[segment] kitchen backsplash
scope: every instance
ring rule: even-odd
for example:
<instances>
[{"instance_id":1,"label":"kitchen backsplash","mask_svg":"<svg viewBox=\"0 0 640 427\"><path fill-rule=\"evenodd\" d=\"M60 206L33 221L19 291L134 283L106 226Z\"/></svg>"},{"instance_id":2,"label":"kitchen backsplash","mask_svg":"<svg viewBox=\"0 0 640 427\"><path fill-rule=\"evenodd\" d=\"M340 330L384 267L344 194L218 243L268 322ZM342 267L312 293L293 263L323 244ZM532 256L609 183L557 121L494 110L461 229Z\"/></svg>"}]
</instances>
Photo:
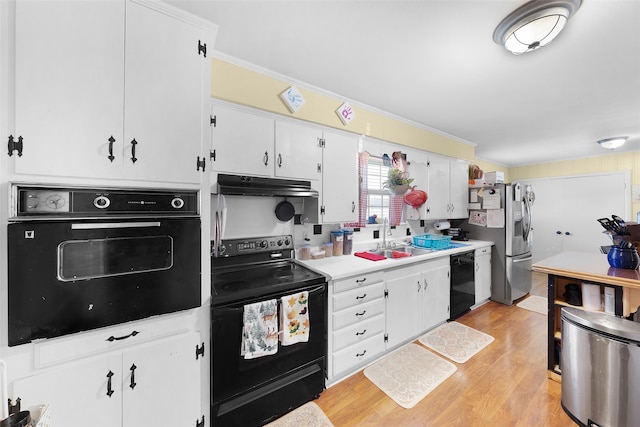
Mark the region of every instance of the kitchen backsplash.
<instances>
[{"instance_id":1,"label":"kitchen backsplash","mask_svg":"<svg viewBox=\"0 0 640 427\"><path fill-rule=\"evenodd\" d=\"M294 238L294 244L296 248L305 243L309 243L313 247L317 247L330 240L330 232L341 228L340 224L316 224L308 223L301 217L302 224L294 224L294 219L284 222L278 220L275 215L275 210L278 203L285 199L277 197L243 196L221 196L213 195L211 200L212 210L212 221L214 221L216 212L223 212L223 199L226 206L226 211L223 217L224 221L224 230L223 239L292 234ZM408 220L405 224L400 225L389 231L391 235L387 234L386 239L398 241L416 235L427 233L441 233L434 228L435 221ZM354 244L370 244L375 248L376 243L383 241L383 226L379 224L370 224L353 233ZM302 200L294 197L286 199L294 205L296 215L302 211ZM214 239L215 224L211 226L212 233L211 239ZM374 231L378 231L379 238L374 238Z\"/></svg>"}]
</instances>

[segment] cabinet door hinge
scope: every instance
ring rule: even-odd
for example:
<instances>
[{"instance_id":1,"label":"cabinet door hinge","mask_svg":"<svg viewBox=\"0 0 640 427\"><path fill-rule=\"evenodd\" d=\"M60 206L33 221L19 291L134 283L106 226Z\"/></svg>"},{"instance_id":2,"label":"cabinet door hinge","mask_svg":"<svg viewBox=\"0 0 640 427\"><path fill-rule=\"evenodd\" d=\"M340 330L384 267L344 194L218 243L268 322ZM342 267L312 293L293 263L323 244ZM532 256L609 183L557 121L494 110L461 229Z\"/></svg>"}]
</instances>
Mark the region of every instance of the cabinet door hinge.
<instances>
[{"instance_id":1,"label":"cabinet door hinge","mask_svg":"<svg viewBox=\"0 0 640 427\"><path fill-rule=\"evenodd\" d=\"M197 158L196 168L198 172L202 167L202 172L206 171L205 170L206 160L207 159L203 156L201 160L199 155Z\"/></svg>"},{"instance_id":2,"label":"cabinet door hinge","mask_svg":"<svg viewBox=\"0 0 640 427\"><path fill-rule=\"evenodd\" d=\"M195 427L204 427L205 424L204 419L204 415L203 415L200 420L196 420Z\"/></svg>"},{"instance_id":3,"label":"cabinet door hinge","mask_svg":"<svg viewBox=\"0 0 640 427\"><path fill-rule=\"evenodd\" d=\"M217 123L217 116L213 115L215 116L210 115L210 126L216 127Z\"/></svg>"},{"instance_id":4,"label":"cabinet door hinge","mask_svg":"<svg viewBox=\"0 0 640 427\"><path fill-rule=\"evenodd\" d=\"M206 43L203 44L199 39L198 42L198 55L203 54L206 59L207 47Z\"/></svg>"},{"instance_id":5,"label":"cabinet door hinge","mask_svg":"<svg viewBox=\"0 0 640 427\"><path fill-rule=\"evenodd\" d=\"M388 334L385 334L384 337L384 342L387 343L388 341Z\"/></svg>"},{"instance_id":6,"label":"cabinet door hinge","mask_svg":"<svg viewBox=\"0 0 640 427\"><path fill-rule=\"evenodd\" d=\"M323 164L319 163L317 165L317 172L320 173L322 172L322 165Z\"/></svg>"},{"instance_id":7,"label":"cabinet door hinge","mask_svg":"<svg viewBox=\"0 0 640 427\"><path fill-rule=\"evenodd\" d=\"M325 147L325 139L323 138L318 138L318 147L323 148Z\"/></svg>"},{"instance_id":8,"label":"cabinet door hinge","mask_svg":"<svg viewBox=\"0 0 640 427\"><path fill-rule=\"evenodd\" d=\"M204 357L205 351L205 346L204 341L201 345L201 346L196 345L195 356L196 354L196 361L197 359L198 361L199 357Z\"/></svg>"},{"instance_id":9,"label":"cabinet door hinge","mask_svg":"<svg viewBox=\"0 0 640 427\"><path fill-rule=\"evenodd\" d=\"M323 215L325 214L325 206L321 206L320 209L320 214Z\"/></svg>"},{"instance_id":10,"label":"cabinet door hinge","mask_svg":"<svg viewBox=\"0 0 640 427\"><path fill-rule=\"evenodd\" d=\"M388 298L389 292L388 294L388 289L385 289L384 292L384 298Z\"/></svg>"},{"instance_id":11,"label":"cabinet door hinge","mask_svg":"<svg viewBox=\"0 0 640 427\"><path fill-rule=\"evenodd\" d=\"M210 152L210 160L213 162L217 161L216 160L216 151L215 149L211 151Z\"/></svg>"},{"instance_id":12,"label":"cabinet door hinge","mask_svg":"<svg viewBox=\"0 0 640 427\"><path fill-rule=\"evenodd\" d=\"M427 167L430 167L430 161L427 161Z\"/></svg>"},{"instance_id":13,"label":"cabinet door hinge","mask_svg":"<svg viewBox=\"0 0 640 427\"><path fill-rule=\"evenodd\" d=\"M17 155L20 157L22 156L23 148L23 137L19 136L17 141L15 141L13 135L8 136L8 154L10 157L12 156L14 151L17 151Z\"/></svg>"}]
</instances>

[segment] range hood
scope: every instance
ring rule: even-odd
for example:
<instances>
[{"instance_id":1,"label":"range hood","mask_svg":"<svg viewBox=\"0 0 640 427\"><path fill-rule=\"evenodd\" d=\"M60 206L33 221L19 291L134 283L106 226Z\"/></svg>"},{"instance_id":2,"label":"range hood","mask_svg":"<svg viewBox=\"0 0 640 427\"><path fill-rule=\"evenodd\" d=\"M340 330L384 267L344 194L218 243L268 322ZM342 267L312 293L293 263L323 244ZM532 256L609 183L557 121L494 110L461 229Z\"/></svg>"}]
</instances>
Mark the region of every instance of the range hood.
<instances>
[{"instance_id":1,"label":"range hood","mask_svg":"<svg viewBox=\"0 0 640 427\"><path fill-rule=\"evenodd\" d=\"M291 196L303 197L318 197L318 192L312 189L310 181L293 180L274 178L258 177L243 175L217 174L218 190L220 194L229 195L268 196L293 197Z\"/></svg>"}]
</instances>

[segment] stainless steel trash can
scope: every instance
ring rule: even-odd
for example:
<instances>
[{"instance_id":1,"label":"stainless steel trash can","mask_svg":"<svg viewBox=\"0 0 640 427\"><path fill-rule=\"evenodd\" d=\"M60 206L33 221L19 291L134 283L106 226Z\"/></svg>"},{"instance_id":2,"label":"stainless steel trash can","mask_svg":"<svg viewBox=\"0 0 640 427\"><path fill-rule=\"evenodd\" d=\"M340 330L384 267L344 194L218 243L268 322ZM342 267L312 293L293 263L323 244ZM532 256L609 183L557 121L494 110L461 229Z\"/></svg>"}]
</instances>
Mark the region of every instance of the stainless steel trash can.
<instances>
[{"instance_id":1,"label":"stainless steel trash can","mask_svg":"<svg viewBox=\"0 0 640 427\"><path fill-rule=\"evenodd\" d=\"M561 310L561 322L562 338L561 359L562 407L573 420L582 426L611 427L636 427L640 425L640 324L632 321L598 312L591 312L575 308L566 307Z\"/></svg>"}]
</instances>

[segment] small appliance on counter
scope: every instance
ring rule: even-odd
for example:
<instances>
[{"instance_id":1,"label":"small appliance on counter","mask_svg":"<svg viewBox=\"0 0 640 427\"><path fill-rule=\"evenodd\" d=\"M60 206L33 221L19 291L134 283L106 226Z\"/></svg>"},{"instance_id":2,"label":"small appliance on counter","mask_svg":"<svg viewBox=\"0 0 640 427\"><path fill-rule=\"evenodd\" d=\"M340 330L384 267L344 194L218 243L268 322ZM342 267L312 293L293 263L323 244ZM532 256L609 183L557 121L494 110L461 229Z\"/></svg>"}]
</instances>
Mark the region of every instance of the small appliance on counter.
<instances>
[{"instance_id":1,"label":"small appliance on counter","mask_svg":"<svg viewBox=\"0 0 640 427\"><path fill-rule=\"evenodd\" d=\"M443 234L447 235L452 237L452 240L463 241L468 241L467 232L460 227L452 227L446 230L443 230Z\"/></svg>"}]
</instances>

